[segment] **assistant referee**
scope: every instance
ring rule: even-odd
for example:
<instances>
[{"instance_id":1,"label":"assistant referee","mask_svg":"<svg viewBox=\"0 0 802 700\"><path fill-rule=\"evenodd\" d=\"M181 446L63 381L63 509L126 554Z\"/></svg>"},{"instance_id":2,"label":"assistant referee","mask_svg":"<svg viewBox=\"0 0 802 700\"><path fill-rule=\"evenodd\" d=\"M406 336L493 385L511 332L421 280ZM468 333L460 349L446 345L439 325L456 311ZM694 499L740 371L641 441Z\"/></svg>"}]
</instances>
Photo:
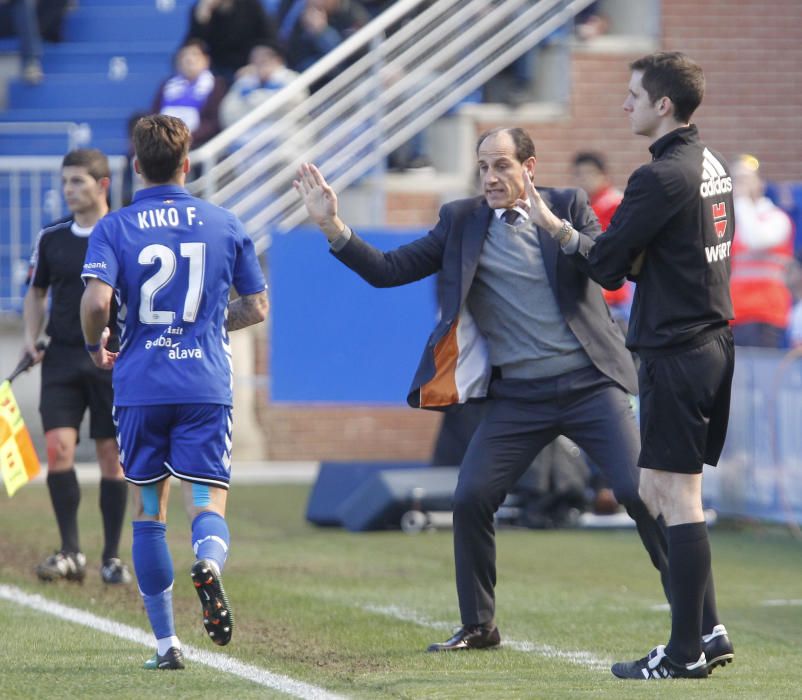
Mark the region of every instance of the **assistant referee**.
<instances>
[{"instance_id":1,"label":"assistant referee","mask_svg":"<svg viewBox=\"0 0 802 700\"><path fill-rule=\"evenodd\" d=\"M67 153L62 162L62 189L71 216L42 229L37 238L31 260L28 288L23 305L24 339L23 353L29 353L36 363L42 362L40 404L39 408L46 440L48 469L47 483L61 539L60 548L41 562L36 569L39 578L48 581L63 579L81 582L86 574L86 559L80 548L77 516L81 494L74 466L75 452L81 423L87 408L90 415L90 437L94 440L101 473L99 500L104 532L101 572L102 581L109 584L130 583L131 575L126 565L121 562L118 549L127 501L127 485L120 464L112 415L113 398L111 374L95 367L85 350L79 315L80 302L84 287L81 275L89 238L95 225L109 210L107 198L110 181L110 168L106 156L98 149L78 149ZM35 347L44 328L50 340L44 353ZM48 290L52 299L48 319Z\"/></svg>"}]
</instances>

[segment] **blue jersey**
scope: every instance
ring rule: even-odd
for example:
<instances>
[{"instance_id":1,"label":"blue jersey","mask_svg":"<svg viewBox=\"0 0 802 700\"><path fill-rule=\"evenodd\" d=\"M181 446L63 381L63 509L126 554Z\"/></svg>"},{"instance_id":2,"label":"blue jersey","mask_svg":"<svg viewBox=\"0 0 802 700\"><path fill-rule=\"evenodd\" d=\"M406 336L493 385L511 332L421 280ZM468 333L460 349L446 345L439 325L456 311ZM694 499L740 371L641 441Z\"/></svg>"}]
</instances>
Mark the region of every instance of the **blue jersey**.
<instances>
[{"instance_id":1,"label":"blue jersey","mask_svg":"<svg viewBox=\"0 0 802 700\"><path fill-rule=\"evenodd\" d=\"M164 185L137 191L132 204L101 219L92 232L83 269L83 278L95 277L116 289L119 303L120 351L112 374L116 406L203 403L232 405L232 365L228 334L225 327L231 286L242 296L264 291L265 282L254 248L240 221L226 210L196 198L177 185Z\"/></svg>"}]
</instances>

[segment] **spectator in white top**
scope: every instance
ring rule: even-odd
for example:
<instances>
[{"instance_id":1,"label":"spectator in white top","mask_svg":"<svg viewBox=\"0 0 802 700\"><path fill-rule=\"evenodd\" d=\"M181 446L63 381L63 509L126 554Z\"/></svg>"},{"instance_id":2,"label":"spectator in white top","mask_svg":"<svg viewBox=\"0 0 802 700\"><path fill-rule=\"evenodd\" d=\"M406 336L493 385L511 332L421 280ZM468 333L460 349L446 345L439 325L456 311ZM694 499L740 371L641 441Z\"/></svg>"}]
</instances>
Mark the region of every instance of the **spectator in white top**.
<instances>
[{"instance_id":1,"label":"spectator in white top","mask_svg":"<svg viewBox=\"0 0 802 700\"><path fill-rule=\"evenodd\" d=\"M221 103L220 110L220 119L223 127L227 128L246 115L298 78L299 74L286 66L283 54L277 46L269 44L258 44L251 50L249 63L238 71L236 79ZM278 142L285 143L290 141L298 152L307 143L298 133L299 122L295 122L290 128L275 129L276 122L305 100L309 95L309 91L305 88L296 93L266 119L260 122L237 139L235 146L240 147L251 141L255 136L270 128L275 130L275 136L263 145L263 149L273 148Z\"/></svg>"}]
</instances>

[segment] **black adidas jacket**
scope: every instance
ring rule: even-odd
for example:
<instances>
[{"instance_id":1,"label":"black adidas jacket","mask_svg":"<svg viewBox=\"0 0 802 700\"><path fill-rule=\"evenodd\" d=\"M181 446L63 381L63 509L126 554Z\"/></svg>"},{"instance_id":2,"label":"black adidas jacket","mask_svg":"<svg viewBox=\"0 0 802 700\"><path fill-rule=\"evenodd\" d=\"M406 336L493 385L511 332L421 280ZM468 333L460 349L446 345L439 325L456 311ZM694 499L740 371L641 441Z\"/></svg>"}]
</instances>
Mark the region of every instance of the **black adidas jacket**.
<instances>
[{"instance_id":1,"label":"black adidas jacket","mask_svg":"<svg viewBox=\"0 0 802 700\"><path fill-rule=\"evenodd\" d=\"M733 316L729 287L730 251L734 227L732 179L724 159L700 142L697 127L690 125L666 134L651 145L652 162L637 169L630 178L621 203L604 235L594 239L580 233L578 250L571 258L594 279L608 289L617 289L625 275L637 281L627 337L627 347L642 354L665 351L676 346L692 345L716 330L725 328ZM633 266L642 253L642 267L635 274Z\"/></svg>"}]
</instances>

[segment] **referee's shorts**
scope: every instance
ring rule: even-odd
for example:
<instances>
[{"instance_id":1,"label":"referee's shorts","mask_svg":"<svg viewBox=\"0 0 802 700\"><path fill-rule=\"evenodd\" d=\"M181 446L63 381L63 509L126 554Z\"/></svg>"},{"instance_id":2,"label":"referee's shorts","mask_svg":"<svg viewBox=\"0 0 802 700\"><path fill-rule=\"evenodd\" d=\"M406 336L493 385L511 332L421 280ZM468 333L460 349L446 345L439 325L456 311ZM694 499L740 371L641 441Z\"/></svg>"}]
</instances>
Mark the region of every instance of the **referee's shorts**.
<instances>
[{"instance_id":1,"label":"referee's shorts","mask_svg":"<svg viewBox=\"0 0 802 700\"><path fill-rule=\"evenodd\" d=\"M89 434L92 439L115 438L116 432L112 417L113 399L112 372L96 367L84 347L51 343L47 349L42 364L40 402L39 408L44 431L67 427L79 430L85 411L89 410L90 419Z\"/></svg>"},{"instance_id":2,"label":"referee's shorts","mask_svg":"<svg viewBox=\"0 0 802 700\"><path fill-rule=\"evenodd\" d=\"M730 327L725 327L707 335L700 343L685 348L642 356L639 371L641 449L638 467L680 473L697 474L702 472L704 464L716 466L724 444L728 424L735 351Z\"/></svg>"}]
</instances>

